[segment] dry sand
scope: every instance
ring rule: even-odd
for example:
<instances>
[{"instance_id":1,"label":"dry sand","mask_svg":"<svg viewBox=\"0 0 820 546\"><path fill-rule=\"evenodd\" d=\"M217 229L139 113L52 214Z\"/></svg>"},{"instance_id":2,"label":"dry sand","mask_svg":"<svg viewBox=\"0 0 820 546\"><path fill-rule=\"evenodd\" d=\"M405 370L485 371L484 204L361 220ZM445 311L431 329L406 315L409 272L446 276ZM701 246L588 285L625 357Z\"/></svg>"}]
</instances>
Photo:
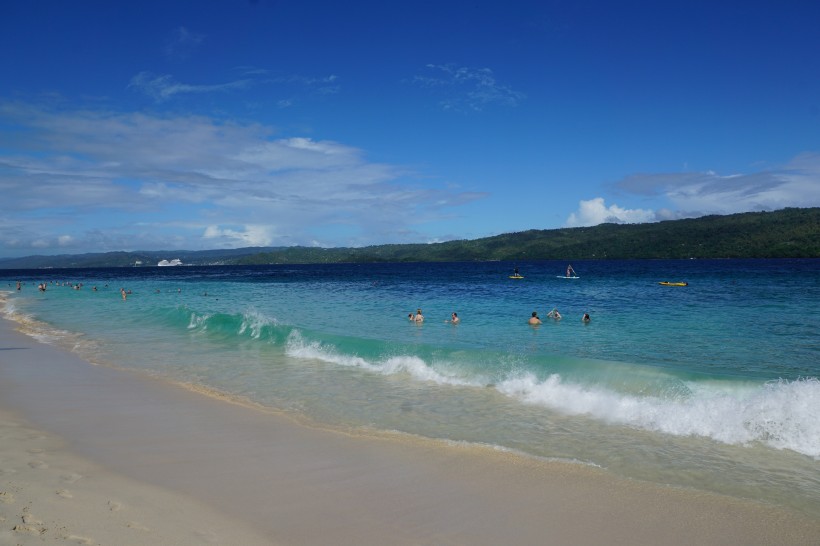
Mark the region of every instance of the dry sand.
<instances>
[{"instance_id":1,"label":"dry sand","mask_svg":"<svg viewBox=\"0 0 820 546\"><path fill-rule=\"evenodd\" d=\"M529 459L483 448L447 445L403 437L381 437L324 430L295 422L286 416L230 402L132 372L93 365L56 347L44 345L13 330L14 324L0 319L0 544L68 543L118 545L160 544L451 545L710 545L819 544L820 521L750 501L617 479L599 469Z\"/></svg>"}]
</instances>

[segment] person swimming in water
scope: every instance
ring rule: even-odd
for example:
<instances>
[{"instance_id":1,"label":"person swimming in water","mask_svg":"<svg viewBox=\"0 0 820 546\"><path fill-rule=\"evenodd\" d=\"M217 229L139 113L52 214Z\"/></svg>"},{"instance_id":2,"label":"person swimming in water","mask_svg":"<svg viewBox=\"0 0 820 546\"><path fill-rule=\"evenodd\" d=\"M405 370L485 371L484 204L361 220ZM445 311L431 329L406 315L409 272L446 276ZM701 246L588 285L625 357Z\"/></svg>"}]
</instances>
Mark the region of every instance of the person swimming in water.
<instances>
[{"instance_id":1,"label":"person swimming in water","mask_svg":"<svg viewBox=\"0 0 820 546\"><path fill-rule=\"evenodd\" d=\"M536 311L533 311L531 316L527 322L531 325L535 325L542 324L542 322L538 316Z\"/></svg>"},{"instance_id":2,"label":"person swimming in water","mask_svg":"<svg viewBox=\"0 0 820 546\"><path fill-rule=\"evenodd\" d=\"M445 321L445 322L449 322L453 324L457 324L461 321L456 312L454 312L451 315L451 319Z\"/></svg>"}]
</instances>

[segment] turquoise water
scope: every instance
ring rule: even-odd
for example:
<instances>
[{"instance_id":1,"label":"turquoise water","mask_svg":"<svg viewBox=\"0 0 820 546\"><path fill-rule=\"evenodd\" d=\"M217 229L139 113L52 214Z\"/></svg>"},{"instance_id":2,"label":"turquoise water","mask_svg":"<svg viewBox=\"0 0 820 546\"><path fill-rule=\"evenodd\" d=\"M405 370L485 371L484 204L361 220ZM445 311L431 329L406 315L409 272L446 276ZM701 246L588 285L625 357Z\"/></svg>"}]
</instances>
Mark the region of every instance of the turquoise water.
<instances>
[{"instance_id":1,"label":"turquoise water","mask_svg":"<svg viewBox=\"0 0 820 546\"><path fill-rule=\"evenodd\" d=\"M155 375L211 388L345 429L394 431L455 442L466 442L597 466L625 477L758 499L820 515L820 260L690 260L686 261L601 261L572 263L580 279L560 279L568 264L555 262L141 268L82 270L0 271L6 317L26 323L28 331L42 340L67 346L93 361L145 370ZM410 323L406 316L420 307L426 318L423 324ZM534 309L545 321L539 327L526 324ZM686 287L660 287L662 281L689 281ZM564 316L559 322L545 317L554 307ZM445 322L455 310L462 319L458 326ZM507 278L516 266L526 278L519 280ZM123 302L120 286L133 292ZM45 293L36 289L41 281L49 284ZM84 284L78 291L65 283ZM586 311L592 322L580 321Z\"/></svg>"}]
</instances>

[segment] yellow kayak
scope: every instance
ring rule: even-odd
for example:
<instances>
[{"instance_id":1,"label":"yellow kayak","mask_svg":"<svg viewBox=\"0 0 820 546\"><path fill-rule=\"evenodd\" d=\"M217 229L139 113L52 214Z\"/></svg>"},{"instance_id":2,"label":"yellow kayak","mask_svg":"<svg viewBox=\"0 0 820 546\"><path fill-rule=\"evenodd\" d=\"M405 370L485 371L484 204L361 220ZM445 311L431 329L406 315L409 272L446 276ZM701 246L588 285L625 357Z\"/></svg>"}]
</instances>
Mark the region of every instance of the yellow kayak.
<instances>
[{"instance_id":1,"label":"yellow kayak","mask_svg":"<svg viewBox=\"0 0 820 546\"><path fill-rule=\"evenodd\" d=\"M663 281L658 283L659 285L666 286L688 286L688 282L673 282Z\"/></svg>"}]
</instances>

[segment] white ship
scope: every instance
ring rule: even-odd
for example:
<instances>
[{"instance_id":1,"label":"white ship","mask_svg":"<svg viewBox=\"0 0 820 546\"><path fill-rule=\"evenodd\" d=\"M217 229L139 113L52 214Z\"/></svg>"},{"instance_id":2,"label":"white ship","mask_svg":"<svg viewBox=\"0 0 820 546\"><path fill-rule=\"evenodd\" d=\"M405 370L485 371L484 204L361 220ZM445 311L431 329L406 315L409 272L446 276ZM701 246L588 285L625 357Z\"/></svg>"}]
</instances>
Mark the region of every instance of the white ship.
<instances>
[{"instance_id":1,"label":"white ship","mask_svg":"<svg viewBox=\"0 0 820 546\"><path fill-rule=\"evenodd\" d=\"M157 266L163 267L166 266L176 266L183 265L181 259L165 260L164 259L159 262L158 262Z\"/></svg>"}]
</instances>

